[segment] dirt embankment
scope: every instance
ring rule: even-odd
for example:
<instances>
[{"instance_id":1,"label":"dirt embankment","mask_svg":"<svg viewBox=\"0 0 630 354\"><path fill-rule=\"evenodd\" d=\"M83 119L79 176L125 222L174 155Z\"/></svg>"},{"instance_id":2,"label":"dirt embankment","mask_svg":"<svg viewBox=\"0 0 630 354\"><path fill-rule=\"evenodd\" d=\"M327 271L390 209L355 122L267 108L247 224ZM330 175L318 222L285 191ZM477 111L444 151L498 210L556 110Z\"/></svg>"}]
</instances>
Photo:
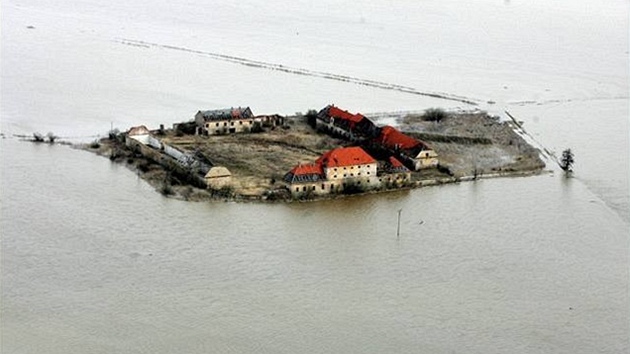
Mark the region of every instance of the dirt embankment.
<instances>
[{"instance_id":1,"label":"dirt embankment","mask_svg":"<svg viewBox=\"0 0 630 354\"><path fill-rule=\"evenodd\" d=\"M317 132L307 125L304 117L287 117L287 125L259 133L212 136L178 135L168 129L159 137L161 141L182 151L201 155L213 165L226 167L232 174L232 187L217 190L205 189L198 183L200 176L193 176L178 168L165 156L148 156L125 146L121 139L105 139L84 148L108 157L114 161L127 164L163 194L176 196L187 200L230 199L258 199L268 190L284 190L283 176L297 164L313 162L323 153L336 147L350 145L347 141L337 139ZM407 115L400 123L400 129L428 143L439 154L440 168L414 172L412 177L419 187L437 181L455 181L467 176L480 177L491 174L516 174L531 171L539 171L544 167L537 150L530 146L506 123L482 113L459 113L448 115L439 122L423 120L421 116Z\"/></svg>"}]
</instances>

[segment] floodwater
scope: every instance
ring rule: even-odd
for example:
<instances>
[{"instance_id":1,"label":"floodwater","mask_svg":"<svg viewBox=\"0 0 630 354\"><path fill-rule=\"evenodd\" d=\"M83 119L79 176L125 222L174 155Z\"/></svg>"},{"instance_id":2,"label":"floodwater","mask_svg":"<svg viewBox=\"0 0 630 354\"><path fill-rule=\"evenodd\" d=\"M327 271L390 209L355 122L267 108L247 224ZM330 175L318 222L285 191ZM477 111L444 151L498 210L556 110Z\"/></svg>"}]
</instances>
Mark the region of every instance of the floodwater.
<instances>
[{"instance_id":1,"label":"floodwater","mask_svg":"<svg viewBox=\"0 0 630 354\"><path fill-rule=\"evenodd\" d=\"M2 2L2 83L1 195L2 279L1 348L2 353L250 353L621 353L630 350L629 245L628 1L480 1L379 2L334 4L294 2L263 6L248 1L226 4L156 2L150 6L126 2L69 1L58 4L33 0ZM87 142L113 125L122 129L141 122L151 127L189 118L199 109L250 104L255 113L292 113L333 103L354 111L377 112L444 107L451 109L481 108L502 116L506 110L522 121L534 145L557 153L570 146L577 158L575 177L566 179L548 158L549 171L536 177L496 179L322 202L267 205L243 203L190 203L164 198L132 172L101 157L64 146L36 145L19 141L11 135L50 131ZM314 76L302 75L215 59L228 56L409 87L417 92L441 93L441 99ZM142 41L160 46L130 46L124 40ZM449 98L459 97L474 100L476 107ZM397 212L402 208L399 237L396 233Z\"/></svg>"}]
</instances>

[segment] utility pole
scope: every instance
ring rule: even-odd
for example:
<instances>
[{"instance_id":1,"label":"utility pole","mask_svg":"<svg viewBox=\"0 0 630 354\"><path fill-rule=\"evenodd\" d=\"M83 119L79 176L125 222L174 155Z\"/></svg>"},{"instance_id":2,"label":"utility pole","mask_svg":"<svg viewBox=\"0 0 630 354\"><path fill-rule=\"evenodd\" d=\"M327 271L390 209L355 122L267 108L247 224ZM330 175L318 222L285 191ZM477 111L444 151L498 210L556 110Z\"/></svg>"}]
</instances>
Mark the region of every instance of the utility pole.
<instances>
[{"instance_id":1,"label":"utility pole","mask_svg":"<svg viewBox=\"0 0 630 354\"><path fill-rule=\"evenodd\" d=\"M399 240L400 232L400 222L402 209L399 209L398 211L397 228L397 240Z\"/></svg>"}]
</instances>

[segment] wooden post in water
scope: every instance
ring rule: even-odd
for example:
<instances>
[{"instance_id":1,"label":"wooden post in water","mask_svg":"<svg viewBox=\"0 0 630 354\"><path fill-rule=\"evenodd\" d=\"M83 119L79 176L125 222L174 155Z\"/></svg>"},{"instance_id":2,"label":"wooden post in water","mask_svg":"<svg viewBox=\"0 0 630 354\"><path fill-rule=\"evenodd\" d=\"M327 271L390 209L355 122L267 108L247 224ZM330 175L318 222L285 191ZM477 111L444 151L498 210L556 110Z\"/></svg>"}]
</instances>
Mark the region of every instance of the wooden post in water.
<instances>
[{"instance_id":1,"label":"wooden post in water","mask_svg":"<svg viewBox=\"0 0 630 354\"><path fill-rule=\"evenodd\" d=\"M397 228L397 240L399 240L400 232L400 222L402 209L399 209L398 211Z\"/></svg>"}]
</instances>

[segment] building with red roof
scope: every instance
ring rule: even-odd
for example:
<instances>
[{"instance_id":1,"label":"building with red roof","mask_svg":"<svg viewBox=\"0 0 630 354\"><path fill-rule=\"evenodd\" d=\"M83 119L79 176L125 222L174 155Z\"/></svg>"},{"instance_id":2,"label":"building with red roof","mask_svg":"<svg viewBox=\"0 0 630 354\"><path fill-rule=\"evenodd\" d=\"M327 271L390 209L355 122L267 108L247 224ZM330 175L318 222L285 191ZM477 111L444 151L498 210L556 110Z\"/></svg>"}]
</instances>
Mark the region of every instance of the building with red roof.
<instances>
[{"instance_id":1,"label":"building with red roof","mask_svg":"<svg viewBox=\"0 0 630 354\"><path fill-rule=\"evenodd\" d=\"M388 160L388 171L395 173L401 172L405 173L410 171L405 165L396 158L394 156L390 156Z\"/></svg>"},{"instance_id":2,"label":"building with red roof","mask_svg":"<svg viewBox=\"0 0 630 354\"><path fill-rule=\"evenodd\" d=\"M333 105L329 105L318 112L316 124L318 128L339 135L343 136L352 140L358 140L368 138L372 138L377 132L377 128L371 120L359 113L354 114L339 108Z\"/></svg>"},{"instance_id":3,"label":"building with red roof","mask_svg":"<svg viewBox=\"0 0 630 354\"><path fill-rule=\"evenodd\" d=\"M377 161L360 147L348 147L344 148L337 148L329 151L320 157L316 162L320 164L327 180L338 180L376 176L377 172Z\"/></svg>"},{"instance_id":4,"label":"building with red roof","mask_svg":"<svg viewBox=\"0 0 630 354\"><path fill-rule=\"evenodd\" d=\"M284 180L290 183L315 182L325 179L321 164L315 163L310 164L299 164L295 167L288 173L285 175Z\"/></svg>"},{"instance_id":5,"label":"building with red roof","mask_svg":"<svg viewBox=\"0 0 630 354\"><path fill-rule=\"evenodd\" d=\"M333 106L329 106L327 114L330 118L343 120L349 122L353 126L357 124L366 118L360 113L354 114L344 110L342 110L337 107Z\"/></svg>"},{"instance_id":6,"label":"building with red roof","mask_svg":"<svg viewBox=\"0 0 630 354\"><path fill-rule=\"evenodd\" d=\"M384 188L392 188L399 187L411 181L411 171L399 160L395 156L390 156L386 161L382 161L379 167L380 172L379 177L379 181Z\"/></svg>"},{"instance_id":7,"label":"building with red roof","mask_svg":"<svg viewBox=\"0 0 630 354\"><path fill-rule=\"evenodd\" d=\"M339 167L343 167L357 165L366 165L375 163L377 161L369 155L360 147L347 147L343 148L338 148L328 151L317 160L317 162L328 168Z\"/></svg>"},{"instance_id":8,"label":"building with red roof","mask_svg":"<svg viewBox=\"0 0 630 354\"><path fill-rule=\"evenodd\" d=\"M290 184L289 188L294 195L298 195L302 193L308 193L323 194L333 192L340 192L351 186L364 188L370 188L379 184L377 173L378 164L376 160L368 154L360 147L344 147L331 150L325 153L312 164L299 164L284 176L284 180Z\"/></svg>"},{"instance_id":9,"label":"building with red roof","mask_svg":"<svg viewBox=\"0 0 630 354\"><path fill-rule=\"evenodd\" d=\"M390 126L385 126L381 128L380 134L373 140L382 146L392 150L403 150L407 151L414 150L418 150L418 152L428 147L422 142L405 134Z\"/></svg>"},{"instance_id":10,"label":"building with red roof","mask_svg":"<svg viewBox=\"0 0 630 354\"><path fill-rule=\"evenodd\" d=\"M418 170L423 168L436 167L438 164L437 154L425 143L407 135L390 126L386 126L381 128L378 136L371 142L385 149L390 151L404 161L413 166L413 170Z\"/></svg>"}]
</instances>

